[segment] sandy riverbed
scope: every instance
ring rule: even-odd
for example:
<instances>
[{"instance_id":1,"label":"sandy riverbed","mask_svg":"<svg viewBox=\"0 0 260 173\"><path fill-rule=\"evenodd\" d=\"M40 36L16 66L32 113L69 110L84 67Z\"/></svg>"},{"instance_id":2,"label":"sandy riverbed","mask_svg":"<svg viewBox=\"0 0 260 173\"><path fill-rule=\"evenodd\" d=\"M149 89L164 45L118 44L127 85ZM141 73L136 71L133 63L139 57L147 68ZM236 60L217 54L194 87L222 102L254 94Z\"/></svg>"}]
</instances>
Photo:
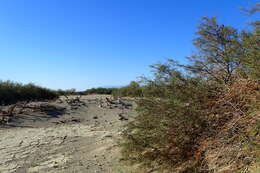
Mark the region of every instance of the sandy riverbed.
<instances>
[{"instance_id":1,"label":"sandy riverbed","mask_svg":"<svg viewBox=\"0 0 260 173\"><path fill-rule=\"evenodd\" d=\"M92 95L82 97L82 101L86 102L86 106L82 106L75 110L65 103L54 103L66 107L66 112L61 115L48 115L35 112L28 114L16 115L15 120L11 122L6 126L0 128L0 173L10 173L14 172L21 173L44 173L48 172L59 173L115 173L118 167L120 157L118 143L123 126L128 121L122 121L118 115L121 114L128 118L133 117L135 113L134 109L108 108L101 108L97 100L104 99L108 96Z\"/></svg>"}]
</instances>

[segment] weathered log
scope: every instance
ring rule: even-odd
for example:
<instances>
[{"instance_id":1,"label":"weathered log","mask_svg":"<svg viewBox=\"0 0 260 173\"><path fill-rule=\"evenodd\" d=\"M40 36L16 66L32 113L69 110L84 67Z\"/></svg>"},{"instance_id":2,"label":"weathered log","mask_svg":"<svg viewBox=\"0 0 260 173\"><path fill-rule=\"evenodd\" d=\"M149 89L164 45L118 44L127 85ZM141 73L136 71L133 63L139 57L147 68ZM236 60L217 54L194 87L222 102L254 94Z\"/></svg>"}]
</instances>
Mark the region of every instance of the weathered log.
<instances>
[{"instance_id":1,"label":"weathered log","mask_svg":"<svg viewBox=\"0 0 260 173\"><path fill-rule=\"evenodd\" d=\"M119 119L119 120L124 121L122 120L127 120L129 119L124 116L123 115L121 112L119 115L118 113Z\"/></svg>"}]
</instances>

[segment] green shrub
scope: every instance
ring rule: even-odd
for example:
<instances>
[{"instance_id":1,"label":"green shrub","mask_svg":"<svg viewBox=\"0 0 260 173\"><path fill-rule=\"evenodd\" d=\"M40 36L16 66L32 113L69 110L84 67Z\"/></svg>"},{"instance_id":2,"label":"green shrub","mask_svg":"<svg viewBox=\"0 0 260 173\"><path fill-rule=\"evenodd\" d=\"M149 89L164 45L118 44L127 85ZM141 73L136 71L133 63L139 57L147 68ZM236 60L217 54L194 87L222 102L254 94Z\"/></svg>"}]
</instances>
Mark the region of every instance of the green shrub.
<instances>
[{"instance_id":1,"label":"green shrub","mask_svg":"<svg viewBox=\"0 0 260 173\"><path fill-rule=\"evenodd\" d=\"M2 105L11 104L21 101L41 100L45 100L54 99L58 97L58 95L56 91L45 88L32 84L28 84L24 85L22 84L9 81L1 81L0 84L0 102Z\"/></svg>"},{"instance_id":2,"label":"green shrub","mask_svg":"<svg viewBox=\"0 0 260 173\"><path fill-rule=\"evenodd\" d=\"M137 108L138 116L131 122L127 124L123 134L122 147L123 160L133 164L137 164L148 172L151 170L156 170L160 172L195 172L203 173L222 168L223 164L216 164L214 168L209 168L207 157L204 152L211 150L210 145L218 149L225 145L232 145L230 146L243 145L237 140L238 136L242 136L246 134L247 125L250 124L254 127L256 118L249 116L250 112L259 112L260 89L259 62L260 58L259 49L259 39L256 38L257 28L251 32L239 32L234 28L218 24L215 19L204 18L198 28L198 37L193 41L198 50L194 55L190 57L190 64L183 65L171 59L165 63L152 65L154 75L152 79L144 79L141 84L133 83L128 86L118 90L118 95L129 96L143 96L137 102ZM232 170L237 171L246 166L242 163L243 158L232 158L232 153L223 153L220 148L217 152L222 153L226 157L232 159ZM247 163L253 162L255 155L254 153L251 158ZM233 121L237 122L237 126L233 126ZM242 148L239 149L235 152L241 152ZM223 158L221 162L227 164ZM244 117L241 121L239 117Z\"/></svg>"},{"instance_id":3,"label":"green shrub","mask_svg":"<svg viewBox=\"0 0 260 173\"><path fill-rule=\"evenodd\" d=\"M116 90L115 90L112 92L113 96L119 97L117 96L124 97L128 96L133 97L142 97L143 95L142 91L142 87L140 86L138 82L132 81L129 85L121 88L119 88Z\"/></svg>"},{"instance_id":4,"label":"green shrub","mask_svg":"<svg viewBox=\"0 0 260 173\"><path fill-rule=\"evenodd\" d=\"M199 134L202 134L206 127L206 123L201 110L203 109L200 103L205 102L205 98L209 95L207 83L205 83L195 78L186 77L174 69L173 66L165 65L166 69L171 70L171 74L167 80L167 82L157 83L160 92L151 92L150 87L149 85L145 86L143 90L145 92L150 92L142 99L137 102L138 106L138 115L135 120L128 124L123 134L124 141L122 144L123 149L122 152L125 159L133 163L140 163L144 166L159 168L163 169L170 166L174 167L193 157L198 143ZM162 81L166 78L157 78L156 80ZM157 93L161 93L161 97L158 97ZM152 85L155 83L147 82Z\"/></svg>"},{"instance_id":5,"label":"green shrub","mask_svg":"<svg viewBox=\"0 0 260 173\"><path fill-rule=\"evenodd\" d=\"M76 91L76 89L70 89L64 90L60 89L58 90L57 91L57 92L60 96L65 95L78 95L78 94L82 95L82 93Z\"/></svg>"},{"instance_id":6,"label":"green shrub","mask_svg":"<svg viewBox=\"0 0 260 173\"><path fill-rule=\"evenodd\" d=\"M116 91L118 89L116 88L105 88L99 87L101 88L92 88L85 91L82 93L87 95L90 94L102 94L109 95Z\"/></svg>"}]
</instances>

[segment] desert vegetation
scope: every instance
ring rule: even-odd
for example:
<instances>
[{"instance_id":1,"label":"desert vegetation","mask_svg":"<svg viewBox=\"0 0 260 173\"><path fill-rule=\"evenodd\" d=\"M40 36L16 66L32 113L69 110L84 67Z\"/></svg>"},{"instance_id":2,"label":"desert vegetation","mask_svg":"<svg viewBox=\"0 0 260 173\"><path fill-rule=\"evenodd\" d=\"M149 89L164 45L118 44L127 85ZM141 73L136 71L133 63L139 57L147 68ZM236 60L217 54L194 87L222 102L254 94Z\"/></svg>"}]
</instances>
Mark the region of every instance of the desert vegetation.
<instances>
[{"instance_id":1,"label":"desert vegetation","mask_svg":"<svg viewBox=\"0 0 260 173\"><path fill-rule=\"evenodd\" d=\"M143 77L139 83L135 82L116 91L116 95L138 97L138 116L131 122L127 124L123 134L122 151L122 162L138 166L136 172L180 172L184 173L229 172L259 172L260 168L259 162L260 150L259 120L260 96L260 77L259 22L253 22L251 31L239 31L235 28L217 23L217 18L203 17L196 33L197 37L193 40L197 51L189 58L189 64L181 64L171 58L165 63L151 65L154 74L152 79Z\"/></svg>"},{"instance_id":2,"label":"desert vegetation","mask_svg":"<svg viewBox=\"0 0 260 173\"><path fill-rule=\"evenodd\" d=\"M119 88L112 91L114 92L110 93L115 97L124 97L128 96L133 97L142 97L143 95L143 90L139 83L134 81L133 80L130 84L124 87Z\"/></svg>"},{"instance_id":3,"label":"desert vegetation","mask_svg":"<svg viewBox=\"0 0 260 173\"><path fill-rule=\"evenodd\" d=\"M85 95L94 94L102 94L109 95L116 91L118 89L116 88L107 88L101 87L97 88L94 88L88 89L80 93Z\"/></svg>"},{"instance_id":4,"label":"desert vegetation","mask_svg":"<svg viewBox=\"0 0 260 173\"><path fill-rule=\"evenodd\" d=\"M43 100L47 100L54 99L58 97L58 93L56 91L38 86L34 84L22 84L14 82L8 81L0 81L0 97L1 105L13 104L19 102L24 101Z\"/></svg>"},{"instance_id":5,"label":"desert vegetation","mask_svg":"<svg viewBox=\"0 0 260 173\"><path fill-rule=\"evenodd\" d=\"M0 81L0 118L2 145L0 145L0 172L19 172L23 171L34 172L115 172L134 173L260 173L260 25L260 21L254 21L249 24L248 30L240 30L230 26L218 23L217 18L202 17L197 29L196 36L192 43L196 49L192 55L188 57L188 63L183 64L172 58L160 63L151 65L152 77L142 77L137 81L132 81L126 86L119 88L92 88L84 91L68 90L54 90L31 84L22 84L10 81ZM250 15L259 12L259 4L254 8L245 11ZM118 157L123 165L118 164ZM117 152L120 146L121 153Z\"/></svg>"}]
</instances>

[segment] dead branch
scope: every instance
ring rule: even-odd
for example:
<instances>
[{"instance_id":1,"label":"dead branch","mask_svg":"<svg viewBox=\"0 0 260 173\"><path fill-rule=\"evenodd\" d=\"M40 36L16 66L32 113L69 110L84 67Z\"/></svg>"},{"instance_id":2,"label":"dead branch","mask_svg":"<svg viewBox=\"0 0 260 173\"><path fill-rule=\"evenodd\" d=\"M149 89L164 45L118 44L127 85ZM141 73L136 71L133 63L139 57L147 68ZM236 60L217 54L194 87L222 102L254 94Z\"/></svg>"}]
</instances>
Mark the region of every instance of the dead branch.
<instances>
[{"instance_id":1,"label":"dead branch","mask_svg":"<svg viewBox=\"0 0 260 173\"><path fill-rule=\"evenodd\" d=\"M8 123L10 121L11 117L15 116L14 115L14 111L17 106L17 104L13 104L15 105L11 105L8 109L7 111L1 110L0 111L0 117L1 115L0 123Z\"/></svg>"}]
</instances>

